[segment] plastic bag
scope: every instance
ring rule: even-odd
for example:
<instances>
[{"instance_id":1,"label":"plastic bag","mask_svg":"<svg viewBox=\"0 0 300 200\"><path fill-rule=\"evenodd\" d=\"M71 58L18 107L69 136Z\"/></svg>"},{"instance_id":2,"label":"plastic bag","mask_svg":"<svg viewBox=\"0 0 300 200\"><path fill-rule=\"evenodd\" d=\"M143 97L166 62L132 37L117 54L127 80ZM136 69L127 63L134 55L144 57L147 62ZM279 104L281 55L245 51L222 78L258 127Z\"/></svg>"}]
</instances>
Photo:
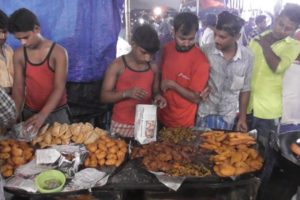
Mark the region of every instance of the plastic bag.
<instances>
[{"instance_id":1,"label":"plastic bag","mask_svg":"<svg viewBox=\"0 0 300 200\"><path fill-rule=\"evenodd\" d=\"M11 135L15 138L20 141L24 141L28 142L32 141L33 138L38 134L38 130L33 129L33 126L28 126L30 127L25 128L25 126L23 122L22 122L13 126L10 132L10 136Z\"/></svg>"}]
</instances>

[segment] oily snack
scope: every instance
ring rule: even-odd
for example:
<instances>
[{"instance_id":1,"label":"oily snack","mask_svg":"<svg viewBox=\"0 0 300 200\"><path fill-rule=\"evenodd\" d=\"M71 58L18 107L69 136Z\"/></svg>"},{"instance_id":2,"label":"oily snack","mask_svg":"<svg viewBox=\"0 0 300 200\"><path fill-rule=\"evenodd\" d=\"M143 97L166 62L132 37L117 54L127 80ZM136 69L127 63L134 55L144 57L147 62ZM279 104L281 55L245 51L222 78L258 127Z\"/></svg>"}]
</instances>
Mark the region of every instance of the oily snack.
<instances>
[{"instance_id":1,"label":"oily snack","mask_svg":"<svg viewBox=\"0 0 300 200\"><path fill-rule=\"evenodd\" d=\"M120 139L115 139L111 138L106 135L101 135L98 140L90 144L87 144L86 147L89 152L89 156L85 159L84 166L87 167L94 167L92 168L99 167L107 166L110 167L117 167L121 165L125 159L125 156L127 152L127 145L125 141Z\"/></svg>"},{"instance_id":2,"label":"oily snack","mask_svg":"<svg viewBox=\"0 0 300 200\"><path fill-rule=\"evenodd\" d=\"M226 133L222 131L212 131L210 132L206 132L201 135L202 141L200 145L201 148L206 150L213 151L215 154L210 157L210 160L214 162L214 166L213 168L216 174L221 177L237 176L242 174L256 171L261 169L263 165L263 159L256 150L251 145L255 144L255 139L247 133L243 133L235 132Z\"/></svg>"},{"instance_id":3,"label":"oily snack","mask_svg":"<svg viewBox=\"0 0 300 200\"><path fill-rule=\"evenodd\" d=\"M164 128L159 131L159 137L164 141L168 141L172 142L177 143L184 141L190 142L191 141L196 138L192 130L191 129L183 128Z\"/></svg>"},{"instance_id":4,"label":"oily snack","mask_svg":"<svg viewBox=\"0 0 300 200\"><path fill-rule=\"evenodd\" d=\"M196 176L201 177L205 176L210 175L210 170L204 167L204 165L194 164L192 157L196 154L195 150L191 146L185 145L179 145L174 143L162 142L156 142L152 143L138 147L133 147L131 157L133 159L138 158L142 158L142 162L146 169L150 171L160 172L164 172L172 176Z\"/></svg>"},{"instance_id":5,"label":"oily snack","mask_svg":"<svg viewBox=\"0 0 300 200\"><path fill-rule=\"evenodd\" d=\"M17 167L26 163L30 161L33 157L33 148L29 146L29 144L25 142L18 141L12 140L3 140L1 141L0 142L0 160L4 160L3 165L0 166L0 170L3 177L8 177L13 175L14 171Z\"/></svg>"},{"instance_id":6,"label":"oily snack","mask_svg":"<svg viewBox=\"0 0 300 200\"><path fill-rule=\"evenodd\" d=\"M35 139L33 139L32 144L35 145L39 145L40 148L44 148L53 145L58 145L62 144L63 145L68 144L72 142L79 144L88 144L92 143L98 139L101 135L103 135L108 134L103 130L99 128L95 128L89 123L75 123L70 125L66 124L61 124L56 122L51 125L51 126L47 124L39 131L39 133Z\"/></svg>"}]
</instances>

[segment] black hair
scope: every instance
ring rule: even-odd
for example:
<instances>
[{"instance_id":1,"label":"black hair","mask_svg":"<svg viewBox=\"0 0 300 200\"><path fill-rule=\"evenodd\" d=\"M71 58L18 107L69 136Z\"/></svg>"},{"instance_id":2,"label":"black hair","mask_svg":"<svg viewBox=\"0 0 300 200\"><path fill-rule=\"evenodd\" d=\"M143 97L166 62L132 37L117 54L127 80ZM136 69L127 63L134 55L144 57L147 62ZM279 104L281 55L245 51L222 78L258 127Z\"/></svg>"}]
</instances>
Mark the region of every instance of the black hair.
<instances>
[{"instance_id":1,"label":"black hair","mask_svg":"<svg viewBox=\"0 0 300 200\"><path fill-rule=\"evenodd\" d=\"M177 32L179 30L183 35L187 35L193 30L198 31L199 25L198 18L195 14L188 12L182 12L175 16L173 25L174 27L175 32Z\"/></svg>"},{"instance_id":2,"label":"black hair","mask_svg":"<svg viewBox=\"0 0 300 200\"><path fill-rule=\"evenodd\" d=\"M228 32L231 36L235 36L240 33L241 29L245 23L245 21L241 18L240 17L230 13L228 11L224 11L218 15L217 26L216 24L216 29L221 30Z\"/></svg>"},{"instance_id":3,"label":"black hair","mask_svg":"<svg viewBox=\"0 0 300 200\"><path fill-rule=\"evenodd\" d=\"M145 24L135 28L135 29L132 36L132 41L145 50L150 53L154 53L158 51L160 46L160 43L157 32L151 26L147 24Z\"/></svg>"},{"instance_id":4,"label":"black hair","mask_svg":"<svg viewBox=\"0 0 300 200\"><path fill-rule=\"evenodd\" d=\"M258 15L257 17L256 15L255 22L257 24L261 23L266 20L266 16L264 15Z\"/></svg>"},{"instance_id":5,"label":"black hair","mask_svg":"<svg viewBox=\"0 0 300 200\"><path fill-rule=\"evenodd\" d=\"M300 5L291 3L287 3L282 11L281 11L280 15L283 15L287 17L292 21L297 24L298 27L300 23Z\"/></svg>"},{"instance_id":6,"label":"black hair","mask_svg":"<svg viewBox=\"0 0 300 200\"><path fill-rule=\"evenodd\" d=\"M7 30L8 26L8 17L1 9L0 12L0 29L2 29Z\"/></svg>"},{"instance_id":7,"label":"black hair","mask_svg":"<svg viewBox=\"0 0 300 200\"><path fill-rule=\"evenodd\" d=\"M25 8L22 8L15 11L15 12L10 15L9 20L8 28L9 32L13 33L18 32L24 32L31 31L33 30L35 26L40 26L40 24L35 14L29 10Z\"/></svg>"},{"instance_id":8,"label":"black hair","mask_svg":"<svg viewBox=\"0 0 300 200\"><path fill-rule=\"evenodd\" d=\"M206 25L211 26L216 26L217 20L217 16L215 14L209 13L211 14L207 14L205 18L205 21Z\"/></svg>"}]
</instances>

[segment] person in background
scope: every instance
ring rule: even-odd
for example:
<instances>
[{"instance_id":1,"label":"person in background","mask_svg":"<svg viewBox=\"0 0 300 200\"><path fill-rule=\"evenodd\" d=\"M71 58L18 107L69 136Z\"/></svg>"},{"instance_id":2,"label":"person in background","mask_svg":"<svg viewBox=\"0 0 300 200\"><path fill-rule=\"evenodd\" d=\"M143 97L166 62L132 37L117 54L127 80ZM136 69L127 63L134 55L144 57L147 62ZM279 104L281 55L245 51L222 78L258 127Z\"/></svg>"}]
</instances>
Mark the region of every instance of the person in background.
<instances>
[{"instance_id":1,"label":"person in background","mask_svg":"<svg viewBox=\"0 0 300 200\"><path fill-rule=\"evenodd\" d=\"M4 89L8 94L11 94L11 91L13 83L13 51L12 49L6 42L7 37L8 33L8 17L1 9L0 11L0 87Z\"/></svg>"},{"instance_id":2,"label":"person in background","mask_svg":"<svg viewBox=\"0 0 300 200\"><path fill-rule=\"evenodd\" d=\"M214 41L214 31L216 24L217 20L217 16L216 15L211 13L212 14L207 14L203 23L205 27L204 31L202 35L199 39L199 45L200 47L206 44L213 43Z\"/></svg>"},{"instance_id":3,"label":"person in background","mask_svg":"<svg viewBox=\"0 0 300 200\"><path fill-rule=\"evenodd\" d=\"M173 39L172 34L172 27L168 19L168 15L166 13L163 17L161 22L158 28L159 31L157 32L161 33L159 35L160 42L160 46L164 46L164 44L172 40Z\"/></svg>"},{"instance_id":4,"label":"person in background","mask_svg":"<svg viewBox=\"0 0 300 200\"><path fill-rule=\"evenodd\" d=\"M165 107L166 103L165 99L159 94L159 73L157 65L151 62L155 53L159 50L160 42L156 31L149 25L145 25L138 26L133 32L131 44L132 48L131 52L116 59L112 63L106 71L100 96L101 103L114 103L112 113L112 118L110 131L124 137L134 137L134 125L136 105L139 104L151 104L153 99L160 109L161 108Z\"/></svg>"},{"instance_id":5,"label":"person in background","mask_svg":"<svg viewBox=\"0 0 300 200\"><path fill-rule=\"evenodd\" d=\"M224 11L218 15L218 19L215 31L215 36L214 43L212 43L202 47L202 48L209 60L211 67L209 82L207 89L201 94L206 100L199 104L196 127L206 128L228 130L232 130L237 116L237 112L239 109L239 112L236 129L243 132L247 131L246 112L250 94L250 85L253 62L253 54L245 47L238 43L239 37L241 36L240 31L244 24L244 20L239 17L228 12Z\"/></svg>"},{"instance_id":6,"label":"person in background","mask_svg":"<svg viewBox=\"0 0 300 200\"><path fill-rule=\"evenodd\" d=\"M16 105L18 116L22 113L23 120L25 120L25 127L33 127L33 131L38 129L45 123L51 123L55 122L66 123L70 123L65 86L66 82L68 67L68 58L66 50L61 46L47 39L42 36L39 22L35 14L29 10L24 8L21 8L12 13L9 18L9 24L8 31L14 35L14 37L20 41L22 46L16 50L13 58L15 71L12 95ZM23 104L24 104L24 108L22 109Z\"/></svg>"},{"instance_id":7,"label":"person in background","mask_svg":"<svg viewBox=\"0 0 300 200\"><path fill-rule=\"evenodd\" d=\"M297 58L285 72L284 75L282 82L282 116L280 122L280 126L278 130L278 134L283 133L295 131L300 131L300 101L299 103L300 95L300 91L299 89L300 81L299 77L300 73L300 53ZM300 41L300 36L295 33L294 38L299 41Z\"/></svg>"},{"instance_id":8,"label":"person in background","mask_svg":"<svg viewBox=\"0 0 300 200\"><path fill-rule=\"evenodd\" d=\"M175 39L164 45L161 62L162 73L161 84L161 88L163 95L167 101L167 106L158 112L158 117L161 123L166 127L193 127L195 123L195 117L197 109L197 106L201 99L200 93L206 86L209 74L209 64L207 59L204 54L199 48L195 46L195 36L199 25L197 16L191 13L184 12L177 15L174 19L174 35Z\"/></svg>"},{"instance_id":9,"label":"person in background","mask_svg":"<svg viewBox=\"0 0 300 200\"><path fill-rule=\"evenodd\" d=\"M255 32L256 27L255 22L255 18L251 17L250 17L248 21L244 27L244 33L245 34L241 35L242 42L244 46L248 46L250 40L256 35L256 30Z\"/></svg>"},{"instance_id":10,"label":"person in background","mask_svg":"<svg viewBox=\"0 0 300 200\"><path fill-rule=\"evenodd\" d=\"M256 36L257 35L258 35L267 30L267 20L266 22L267 18L266 15L258 15L257 17L256 15L255 22L256 26L255 33L252 38Z\"/></svg>"},{"instance_id":11,"label":"person in background","mask_svg":"<svg viewBox=\"0 0 300 200\"><path fill-rule=\"evenodd\" d=\"M294 34L300 23L300 6L296 4L286 4L286 5L277 18L276 16L275 22L271 30L266 31L251 41L249 46L255 57L251 86L251 94L247 112L248 114L248 124L251 129L257 129L258 133L258 139L265 147L268 143L270 132L276 132L279 119L282 115L282 81L284 73L300 53L300 43L289 36Z\"/></svg>"}]
</instances>

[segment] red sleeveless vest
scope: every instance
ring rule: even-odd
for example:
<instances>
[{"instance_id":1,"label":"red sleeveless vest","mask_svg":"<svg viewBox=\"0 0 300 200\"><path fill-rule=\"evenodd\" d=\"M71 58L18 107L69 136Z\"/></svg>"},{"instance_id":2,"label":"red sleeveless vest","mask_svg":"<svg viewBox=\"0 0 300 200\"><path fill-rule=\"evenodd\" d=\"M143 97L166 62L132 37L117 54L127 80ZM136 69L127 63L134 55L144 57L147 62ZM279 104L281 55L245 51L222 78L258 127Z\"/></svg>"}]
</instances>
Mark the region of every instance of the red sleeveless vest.
<instances>
[{"instance_id":1,"label":"red sleeveless vest","mask_svg":"<svg viewBox=\"0 0 300 200\"><path fill-rule=\"evenodd\" d=\"M27 55L26 48L24 48L25 62L25 105L30 109L34 111L39 111L43 108L47 101L54 87L54 71L50 68L49 63L49 59L52 51L56 43L53 43L45 59L41 63L35 64L30 62ZM66 90L57 106L58 107L65 105L67 103Z\"/></svg>"},{"instance_id":2,"label":"red sleeveless vest","mask_svg":"<svg viewBox=\"0 0 300 200\"><path fill-rule=\"evenodd\" d=\"M136 87L143 89L147 92L147 96L142 100L138 100L130 98L120 101L114 104L112 115L112 120L120 123L129 124L134 124L135 116L136 104L151 104L152 96L152 87L154 79L154 73L149 64L149 68L143 71L138 71L134 70L128 66L125 60L125 56L122 57L125 67L124 71L120 74L117 81L115 91L122 91Z\"/></svg>"}]
</instances>

